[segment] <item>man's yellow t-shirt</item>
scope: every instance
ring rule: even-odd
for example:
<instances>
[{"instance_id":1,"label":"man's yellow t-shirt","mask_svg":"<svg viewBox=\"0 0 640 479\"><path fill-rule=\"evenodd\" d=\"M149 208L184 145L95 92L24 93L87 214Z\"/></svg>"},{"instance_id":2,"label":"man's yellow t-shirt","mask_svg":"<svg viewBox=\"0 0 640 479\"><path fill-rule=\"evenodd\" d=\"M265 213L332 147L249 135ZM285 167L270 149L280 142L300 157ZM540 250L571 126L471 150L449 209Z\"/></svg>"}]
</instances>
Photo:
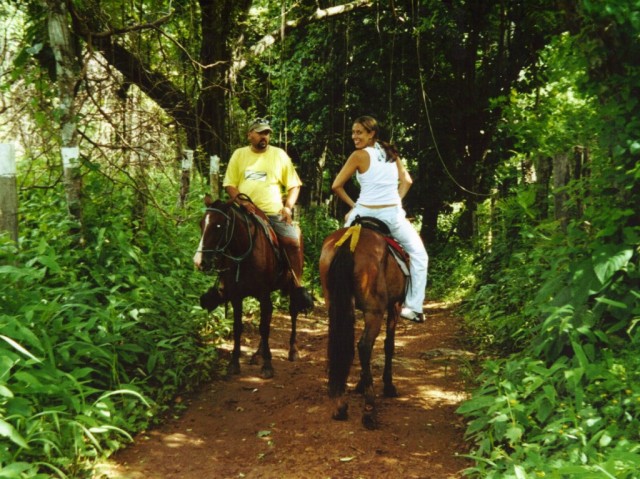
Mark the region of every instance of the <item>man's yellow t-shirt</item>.
<instances>
[{"instance_id":1,"label":"man's yellow t-shirt","mask_svg":"<svg viewBox=\"0 0 640 479\"><path fill-rule=\"evenodd\" d=\"M283 207L283 194L290 189L302 184L290 158L285 151L280 148L269 145L265 151L257 153L252 150L250 146L239 148L232 154L223 181L223 187L230 186L236 187L240 193L246 194L258 208L268 215L277 215Z\"/></svg>"}]
</instances>

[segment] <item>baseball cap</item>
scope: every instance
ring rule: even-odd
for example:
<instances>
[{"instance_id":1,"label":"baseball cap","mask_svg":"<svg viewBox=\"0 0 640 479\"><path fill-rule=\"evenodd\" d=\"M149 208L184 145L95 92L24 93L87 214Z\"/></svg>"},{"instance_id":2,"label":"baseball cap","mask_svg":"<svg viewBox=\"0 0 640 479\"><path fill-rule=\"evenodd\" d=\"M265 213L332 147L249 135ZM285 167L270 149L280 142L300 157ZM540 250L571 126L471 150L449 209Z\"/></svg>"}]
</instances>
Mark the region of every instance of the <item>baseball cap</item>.
<instances>
[{"instance_id":1,"label":"baseball cap","mask_svg":"<svg viewBox=\"0 0 640 479\"><path fill-rule=\"evenodd\" d=\"M272 129L268 121L268 120L261 118L256 118L251 124L249 128L249 131L255 131L259 133L261 133L267 131L268 129L271 133Z\"/></svg>"}]
</instances>

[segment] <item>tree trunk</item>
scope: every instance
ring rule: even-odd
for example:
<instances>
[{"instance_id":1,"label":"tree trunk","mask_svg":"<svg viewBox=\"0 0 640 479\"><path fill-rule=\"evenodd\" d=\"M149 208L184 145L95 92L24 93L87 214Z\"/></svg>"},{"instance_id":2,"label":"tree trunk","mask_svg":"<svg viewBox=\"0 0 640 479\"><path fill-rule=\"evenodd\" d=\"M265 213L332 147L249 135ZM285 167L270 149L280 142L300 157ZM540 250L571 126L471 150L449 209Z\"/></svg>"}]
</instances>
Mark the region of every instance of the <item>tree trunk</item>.
<instances>
[{"instance_id":1,"label":"tree trunk","mask_svg":"<svg viewBox=\"0 0 640 479\"><path fill-rule=\"evenodd\" d=\"M220 159L218 155L210 155L209 178L212 197L215 199L220 199Z\"/></svg>"},{"instance_id":2,"label":"tree trunk","mask_svg":"<svg viewBox=\"0 0 640 479\"><path fill-rule=\"evenodd\" d=\"M0 234L6 231L14 242L18 242L18 229L17 214L18 208L17 189L16 174L15 151L14 145L10 143L0 144Z\"/></svg>"},{"instance_id":3,"label":"tree trunk","mask_svg":"<svg viewBox=\"0 0 640 479\"><path fill-rule=\"evenodd\" d=\"M202 87L197 106L197 131L187 137L189 148L197 149L198 146L204 155L196 155L196 166L200 173L206 176L209 156L217 155L224 161L228 160L231 146L227 140L227 117L229 102L226 94L233 89L230 83L235 80L229 75L232 67L233 53L231 47L231 39L239 36L236 30L248 13L253 1L245 0L227 1L217 0L200 0L202 42L200 53L200 63L202 67Z\"/></svg>"},{"instance_id":4,"label":"tree trunk","mask_svg":"<svg viewBox=\"0 0 640 479\"><path fill-rule=\"evenodd\" d=\"M546 157L538 157L534 160L536 180L535 205L536 210L538 213L538 220L543 220L548 217L549 207L549 188L552 169L552 163L551 158L544 156Z\"/></svg>"},{"instance_id":5,"label":"tree trunk","mask_svg":"<svg viewBox=\"0 0 640 479\"><path fill-rule=\"evenodd\" d=\"M185 206L187 197L189 193L190 189L190 182L193 162L194 154L193 150L187 149L183 151L183 157L181 167L181 182L179 202L179 205L182 209Z\"/></svg>"},{"instance_id":6,"label":"tree trunk","mask_svg":"<svg viewBox=\"0 0 640 479\"><path fill-rule=\"evenodd\" d=\"M561 153L554 156L553 161L553 183L554 205L554 212L555 218L560 224L562 229L566 230L568 222L567 202L568 196L566 189L568 183L569 173L569 159L567 153Z\"/></svg>"},{"instance_id":7,"label":"tree trunk","mask_svg":"<svg viewBox=\"0 0 640 479\"><path fill-rule=\"evenodd\" d=\"M58 110L60 114L61 140L65 186L69 214L79 223L77 233L81 233L82 223L82 178L80 172L79 153L77 139L75 95L76 87L80 77L80 67L71 32L68 26L68 13L65 0L46 0L49 11L48 24L49 38L56 62L56 71L59 96Z\"/></svg>"},{"instance_id":8,"label":"tree trunk","mask_svg":"<svg viewBox=\"0 0 640 479\"><path fill-rule=\"evenodd\" d=\"M572 178L576 181L588 176L588 171L589 152L587 148L580 146L576 146L574 149L574 161ZM584 216L585 206L585 196L589 193L585 188L580 188L580 197L576 198L576 214L578 218Z\"/></svg>"},{"instance_id":9,"label":"tree trunk","mask_svg":"<svg viewBox=\"0 0 640 479\"><path fill-rule=\"evenodd\" d=\"M132 212L132 217L135 228L140 229L144 227L149 194L149 191L147 182L149 159L149 152L143 149L138 154L134 156L137 160L133 166L134 176L136 185L135 196Z\"/></svg>"},{"instance_id":10,"label":"tree trunk","mask_svg":"<svg viewBox=\"0 0 640 479\"><path fill-rule=\"evenodd\" d=\"M309 196L310 198L309 204L312 205L319 206L323 201L323 174L325 167L327 155L329 151L327 143L323 151L323 152L315 165L313 177L314 179Z\"/></svg>"}]
</instances>

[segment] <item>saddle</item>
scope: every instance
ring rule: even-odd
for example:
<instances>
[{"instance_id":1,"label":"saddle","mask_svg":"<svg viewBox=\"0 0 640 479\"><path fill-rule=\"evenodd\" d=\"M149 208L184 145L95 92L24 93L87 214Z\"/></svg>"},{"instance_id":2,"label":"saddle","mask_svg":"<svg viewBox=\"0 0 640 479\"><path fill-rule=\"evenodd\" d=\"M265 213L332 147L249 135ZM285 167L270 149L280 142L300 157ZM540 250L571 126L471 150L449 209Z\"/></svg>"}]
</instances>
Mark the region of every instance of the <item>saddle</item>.
<instances>
[{"instance_id":1,"label":"saddle","mask_svg":"<svg viewBox=\"0 0 640 479\"><path fill-rule=\"evenodd\" d=\"M336 244L336 247L339 246L351 237L351 242L350 247L352 251L354 250L359 238L359 228L364 227L375 231L382 235L386 242L388 249L400 267L405 276L409 276L409 256L396 239L392 237L388 225L384 222L375 217L363 216L357 215L350 227Z\"/></svg>"},{"instance_id":2,"label":"saddle","mask_svg":"<svg viewBox=\"0 0 640 479\"><path fill-rule=\"evenodd\" d=\"M276 256L279 256L279 250L280 250L278 238L267 217L264 212L256 207L256 214L251 214L241 206L233 202L232 207L236 208L240 212L245 215L246 215L255 220L256 224L263 229L273 248Z\"/></svg>"}]
</instances>

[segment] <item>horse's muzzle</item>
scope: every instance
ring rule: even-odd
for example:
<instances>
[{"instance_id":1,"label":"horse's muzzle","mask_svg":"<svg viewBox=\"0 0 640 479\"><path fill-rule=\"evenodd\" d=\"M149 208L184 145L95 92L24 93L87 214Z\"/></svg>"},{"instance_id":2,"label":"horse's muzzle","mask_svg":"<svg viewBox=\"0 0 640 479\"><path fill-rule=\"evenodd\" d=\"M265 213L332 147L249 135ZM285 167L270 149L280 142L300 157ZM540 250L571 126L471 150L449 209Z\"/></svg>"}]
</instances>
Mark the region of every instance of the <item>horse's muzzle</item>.
<instances>
[{"instance_id":1,"label":"horse's muzzle","mask_svg":"<svg viewBox=\"0 0 640 479\"><path fill-rule=\"evenodd\" d=\"M213 262L212 255L203 253L199 251L194 255L193 261L196 268L201 271L206 273L212 271L214 263Z\"/></svg>"},{"instance_id":2,"label":"horse's muzzle","mask_svg":"<svg viewBox=\"0 0 640 479\"><path fill-rule=\"evenodd\" d=\"M226 302L226 300L223 296L222 292L216 287L212 287L200 297L200 306L208 311L212 311L222 304Z\"/></svg>"}]
</instances>

